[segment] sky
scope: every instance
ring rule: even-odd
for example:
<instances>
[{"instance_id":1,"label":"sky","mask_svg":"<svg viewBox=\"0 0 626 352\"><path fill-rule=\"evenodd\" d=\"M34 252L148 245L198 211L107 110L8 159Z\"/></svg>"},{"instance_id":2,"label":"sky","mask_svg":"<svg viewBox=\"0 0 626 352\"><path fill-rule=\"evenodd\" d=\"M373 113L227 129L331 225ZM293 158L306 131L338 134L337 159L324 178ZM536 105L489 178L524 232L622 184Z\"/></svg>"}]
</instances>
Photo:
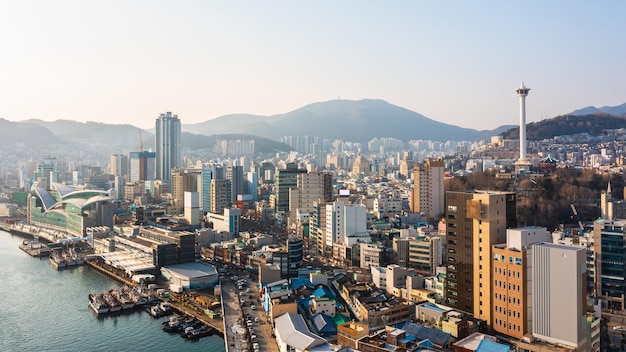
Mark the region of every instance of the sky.
<instances>
[{"instance_id":1,"label":"sky","mask_svg":"<svg viewBox=\"0 0 626 352\"><path fill-rule=\"evenodd\" d=\"M0 1L0 117L14 122L34 118L50 121L60 119L132 124L144 128L152 128L159 114L168 111L176 113L184 124L201 122L227 114L240 113L267 115L286 113L311 103L336 99L381 99L417 112L439 122L475 129L492 129L502 125L519 123L519 99L514 92L522 80L531 90L527 100L527 123L549 118L587 106L615 106L626 102L626 2L556 1L364 1L360 0L280 1L149 1L105 0L7 1Z\"/></svg>"}]
</instances>

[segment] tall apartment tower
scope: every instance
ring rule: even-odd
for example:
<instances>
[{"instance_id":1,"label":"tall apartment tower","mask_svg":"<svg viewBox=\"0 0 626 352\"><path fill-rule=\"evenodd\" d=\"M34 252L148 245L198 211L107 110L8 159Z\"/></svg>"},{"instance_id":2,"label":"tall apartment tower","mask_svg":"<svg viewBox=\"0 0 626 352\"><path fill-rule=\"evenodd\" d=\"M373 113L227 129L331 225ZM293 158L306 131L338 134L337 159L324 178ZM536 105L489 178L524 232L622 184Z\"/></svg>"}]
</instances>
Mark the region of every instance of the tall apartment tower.
<instances>
[{"instance_id":1,"label":"tall apartment tower","mask_svg":"<svg viewBox=\"0 0 626 352\"><path fill-rule=\"evenodd\" d=\"M491 273L492 277L492 286L491 298L492 304L492 320L490 324L495 331L518 339L531 332L532 322L531 308L532 304L532 246L535 244L550 241L548 230L544 227L533 226L512 229L508 229L506 244L498 244L493 246L491 259L492 263Z\"/></svg>"},{"instance_id":2,"label":"tall apartment tower","mask_svg":"<svg viewBox=\"0 0 626 352\"><path fill-rule=\"evenodd\" d=\"M297 175L297 188L291 188L289 191L289 224L296 224L297 210L300 209L308 213L312 213L314 202L331 202L333 199L332 174L321 172L310 172Z\"/></svg>"},{"instance_id":3,"label":"tall apartment tower","mask_svg":"<svg viewBox=\"0 0 626 352\"><path fill-rule=\"evenodd\" d=\"M444 213L444 163L442 159L433 160L428 159L424 165L415 165L413 169L413 182L414 182L412 207L413 212L425 214L427 218L436 218L440 216Z\"/></svg>"},{"instance_id":4,"label":"tall apartment tower","mask_svg":"<svg viewBox=\"0 0 626 352\"><path fill-rule=\"evenodd\" d=\"M299 169L295 163L288 163L285 169L278 170L275 175L275 189L276 201L275 212L289 212L289 190L292 188L297 188L297 179L299 174L306 173L306 169Z\"/></svg>"},{"instance_id":5,"label":"tall apartment tower","mask_svg":"<svg viewBox=\"0 0 626 352\"><path fill-rule=\"evenodd\" d=\"M175 167L182 167L181 128L181 124L178 116L169 112L160 115L156 120L155 137L156 143L155 147L156 153L156 178L161 180L168 184L171 182L171 169Z\"/></svg>"},{"instance_id":6,"label":"tall apartment tower","mask_svg":"<svg viewBox=\"0 0 626 352\"><path fill-rule=\"evenodd\" d=\"M492 246L506 242L506 229L516 227L517 223L516 212L516 194L512 192L503 192L470 190L449 192L445 192L446 210L445 216L446 222L447 259L445 263L447 267L447 278L445 288L447 305L472 313L475 317L491 322L491 254Z\"/></svg>"},{"instance_id":7,"label":"tall apartment tower","mask_svg":"<svg viewBox=\"0 0 626 352\"><path fill-rule=\"evenodd\" d=\"M354 246L357 242L369 242L371 239L367 231L367 223L366 206L359 204L346 204L340 201L337 201L326 204L325 218L326 217L325 223L326 227L325 232L325 248L331 248L338 240L349 246Z\"/></svg>"},{"instance_id":8,"label":"tall apartment tower","mask_svg":"<svg viewBox=\"0 0 626 352\"><path fill-rule=\"evenodd\" d=\"M138 182L151 180L155 180L156 156L155 152L142 151L140 152L130 152L130 175L129 182Z\"/></svg>"},{"instance_id":9,"label":"tall apartment tower","mask_svg":"<svg viewBox=\"0 0 626 352\"><path fill-rule=\"evenodd\" d=\"M198 185L198 181L201 177L200 170L196 169L174 168L171 172L171 192L174 199L174 203L172 208L175 214L181 213L184 209L184 196L186 192L197 192L199 187ZM198 197L198 204L199 202L199 195Z\"/></svg>"},{"instance_id":10,"label":"tall apartment tower","mask_svg":"<svg viewBox=\"0 0 626 352\"><path fill-rule=\"evenodd\" d=\"M224 209L230 207L232 202L231 195L231 187L230 180L224 179L212 179L210 185L210 212L215 213L222 214L224 211Z\"/></svg>"},{"instance_id":11,"label":"tall apartment tower","mask_svg":"<svg viewBox=\"0 0 626 352\"><path fill-rule=\"evenodd\" d=\"M533 246L532 267L532 332L534 336L549 343L562 344L573 348L578 351L586 351L588 340L586 286L586 252L585 248L543 243Z\"/></svg>"},{"instance_id":12,"label":"tall apartment tower","mask_svg":"<svg viewBox=\"0 0 626 352\"><path fill-rule=\"evenodd\" d=\"M129 174L129 159L127 155L123 154L111 154L110 159L108 171L111 175L123 177Z\"/></svg>"}]
</instances>

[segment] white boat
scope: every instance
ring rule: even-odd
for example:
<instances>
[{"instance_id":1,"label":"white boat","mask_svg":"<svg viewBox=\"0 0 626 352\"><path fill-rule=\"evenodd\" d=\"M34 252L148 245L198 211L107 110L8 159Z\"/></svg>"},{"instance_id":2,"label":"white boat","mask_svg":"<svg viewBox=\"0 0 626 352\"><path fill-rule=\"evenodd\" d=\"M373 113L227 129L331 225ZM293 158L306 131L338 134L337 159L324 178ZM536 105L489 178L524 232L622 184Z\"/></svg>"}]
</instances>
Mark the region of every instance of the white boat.
<instances>
[{"instance_id":1,"label":"white boat","mask_svg":"<svg viewBox=\"0 0 626 352\"><path fill-rule=\"evenodd\" d=\"M100 295L95 294L91 293L89 295L89 305L96 315L108 314L110 310L108 306L103 302L100 296Z\"/></svg>"}]
</instances>

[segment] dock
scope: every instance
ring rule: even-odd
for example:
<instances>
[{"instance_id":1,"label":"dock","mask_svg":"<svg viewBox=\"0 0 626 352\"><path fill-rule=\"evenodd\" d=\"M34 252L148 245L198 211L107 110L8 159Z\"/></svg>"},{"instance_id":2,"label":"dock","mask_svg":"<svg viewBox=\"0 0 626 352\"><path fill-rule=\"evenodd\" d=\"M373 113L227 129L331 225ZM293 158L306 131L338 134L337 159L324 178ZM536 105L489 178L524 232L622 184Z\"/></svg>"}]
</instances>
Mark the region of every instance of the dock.
<instances>
[{"instance_id":1,"label":"dock","mask_svg":"<svg viewBox=\"0 0 626 352\"><path fill-rule=\"evenodd\" d=\"M136 284L127 278L119 275L107 269L102 266L95 260L90 259L86 259L85 264L99 272L113 279L123 283L127 285L134 286L132 285Z\"/></svg>"},{"instance_id":2,"label":"dock","mask_svg":"<svg viewBox=\"0 0 626 352\"><path fill-rule=\"evenodd\" d=\"M224 326L222 318L216 319L211 318L195 308L175 299L176 298L172 297L170 299L165 301L178 313L193 317L199 320L204 324L208 325L214 329L220 334L224 337Z\"/></svg>"},{"instance_id":3,"label":"dock","mask_svg":"<svg viewBox=\"0 0 626 352\"><path fill-rule=\"evenodd\" d=\"M212 327L219 333L223 335L224 333L224 325L222 319L213 319L206 315L195 307L193 307L180 301L173 295L168 299L160 296L159 299L167 303L178 313L195 317L203 323ZM100 265L96 260L89 259L85 261L88 266L111 278L130 286L136 284L127 278L117 274Z\"/></svg>"},{"instance_id":4,"label":"dock","mask_svg":"<svg viewBox=\"0 0 626 352\"><path fill-rule=\"evenodd\" d=\"M23 251L33 257L40 258L45 258L50 256L51 250L44 244L40 242L32 240L24 240L22 244L18 247Z\"/></svg>"}]
</instances>

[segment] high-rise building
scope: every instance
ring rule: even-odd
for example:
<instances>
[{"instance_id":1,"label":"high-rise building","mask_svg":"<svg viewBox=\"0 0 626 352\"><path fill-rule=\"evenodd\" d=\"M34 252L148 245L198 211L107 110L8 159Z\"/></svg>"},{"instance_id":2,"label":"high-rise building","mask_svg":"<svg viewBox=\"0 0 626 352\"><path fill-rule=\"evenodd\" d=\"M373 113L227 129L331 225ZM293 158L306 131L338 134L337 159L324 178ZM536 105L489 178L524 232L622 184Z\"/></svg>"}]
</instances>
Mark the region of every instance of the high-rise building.
<instances>
[{"instance_id":1,"label":"high-rise building","mask_svg":"<svg viewBox=\"0 0 626 352\"><path fill-rule=\"evenodd\" d=\"M297 210L300 209L308 213L312 212L314 202L328 202L332 201L333 197L332 174L321 172L310 172L297 175L297 188L291 188L289 192L289 224L292 225L296 223L297 216Z\"/></svg>"},{"instance_id":2,"label":"high-rise building","mask_svg":"<svg viewBox=\"0 0 626 352\"><path fill-rule=\"evenodd\" d=\"M443 238L437 235L431 235L427 236L419 236L414 238L410 238L408 246L408 262L405 266L416 269L421 273L427 275L434 275L437 267L442 264L443 256Z\"/></svg>"},{"instance_id":3,"label":"high-rise building","mask_svg":"<svg viewBox=\"0 0 626 352\"><path fill-rule=\"evenodd\" d=\"M595 257L595 286L596 296L601 299L604 308L613 310L622 311L626 310L625 302L626 290L626 270L625 266L626 262L626 220L608 220L598 219L593 224L593 237Z\"/></svg>"},{"instance_id":4,"label":"high-rise building","mask_svg":"<svg viewBox=\"0 0 626 352\"><path fill-rule=\"evenodd\" d=\"M143 151L138 152L130 152L130 179L129 177L130 182L139 182L144 181L155 180L156 154L155 152Z\"/></svg>"},{"instance_id":5,"label":"high-rise building","mask_svg":"<svg viewBox=\"0 0 626 352\"><path fill-rule=\"evenodd\" d=\"M546 227L532 227L508 229L506 244L498 244L493 246L491 259L492 263L491 273L492 277L492 290L491 294L492 308L492 320L490 324L495 331L519 339L531 332L532 320L531 310L532 304L532 245L550 240Z\"/></svg>"},{"instance_id":6,"label":"high-rise building","mask_svg":"<svg viewBox=\"0 0 626 352\"><path fill-rule=\"evenodd\" d=\"M247 172L246 174L245 172L244 189L244 194L249 195L249 199L252 201L256 201L258 196L258 184L259 186L258 178L258 174L255 172Z\"/></svg>"},{"instance_id":7,"label":"high-rise building","mask_svg":"<svg viewBox=\"0 0 626 352\"><path fill-rule=\"evenodd\" d=\"M309 226L310 230L309 234L311 241L313 250L319 253L326 253L326 237L325 233L326 229L326 202L314 202L312 211L309 215Z\"/></svg>"},{"instance_id":8,"label":"high-rise building","mask_svg":"<svg viewBox=\"0 0 626 352\"><path fill-rule=\"evenodd\" d=\"M200 170L195 169L175 168L171 172L171 191L174 202L172 205L172 212L175 214L181 213L184 208L184 196L185 192L198 192L198 180L200 177Z\"/></svg>"},{"instance_id":9,"label":"high-rise building","mask_svg":"<svg viewBox=\"0 0 626 352\"><path fill-rule=\"evenodd\" d=\"M352 166L352 175L355 176L362 174L365 175L369 175L371 170L371 168L370 170L371 164L368 159L359 153L356 158Z\"/></svg>"},{"instance_id":10,"label":"high-rise building","mask_svg":"<svg viewBox=\"0 0 626 352\"><path fill-rule=\"evenodd\" d=\"M123 154L111 154L110 159L108 173L115 176L123 177L129 175L129 159L127 155Z\"/></svg>"},{"instance_id":11,"label":"high-rise building","mask_svg":"<svg viewBox=\"0 0 626 352\"><path fill-rule=\"evenodd\" d=\"M532 332L535 337L553 344L562 344L573 348L577 351L586 351L588 340L586 285L586 254L584 248L544 243L533 245L532 266Z\"/></svg>"},{"instance_id":12,"label":"high-rise building","mask_svg":"<svg viewBox=\"0 0 626 352\"><path fill-rule=\"evenodd\" d=\"M477 318L491 321L491 254L492 246L506 242L506 229L516 227L517 223L516 212L516 194L512 192L503 192L471 190L467 191L445 192L446 211L445 215L446 223L447 256L445 264L447 268L446 293L446 304L471 313Z\"/></svg>"},{"instance_id":13,"label":"high-rise building","mask_svg":"<svg viewBox=\"0 0 626 352\"><path fill-rule=\"evenodd\" d=\"M155 137L156 143L155 147L156 153L156 178L161 180L169 184L171 175L171 169L175 167L182 167L181 128L181 123L178 116L169 112L160 115L156 120Z\"/></svg>"},{"instance_id":14,"label":"high-rise building","mask_svg":"<svg viewBox=\"0 0 626 352\"><path fill-rule=\"evenodd\" d=\"M237 200L239 195L244 195L244 186L245 182L244 179L243 166L229 166L226 170L226 179L231 180L231 199L233 202Z\"/></svg>"},{"instance_id":15,"label":"high-rise building","mask_svg":"<svg viewBox=\"0 0 626 352\"><path fill-rule=\"evenodd\" d=\"M289 190L292 188L297 188L297 178L299 174L306 173L306 169L299 169L295 163L288 163L285 169L278 170L275 175L275 186L276 204L275 211L285 213L289 211Z\"/></svg>"},{"instance_id":16,"label":"high-rise building","mask_svg":"<svg viewBox=\"0 0 626 352\"><path fill-rule=\"evenodd\" d=\"M332 247L335 242L339 241L349 246L352 246L359 242L371 242L371 237L367 231L367 223L366 206L359 204L346 204L340 201L329 203L326 204L325 221L326 226L325 233L326 237L325 241L325 245L327 249Z\"/></svg>"},{"instance_id":17,"label":"high-rise building","mask_svg":"<svg viewBox=\"0 0 626 352\"><path fill-rule=\"evenodd\" d=\"M215 213L223 213L224 209L230 206L232 202L230 189L231 185L229 180L223 179L212 179L210 186L210 212Z\"/></svg>"},{"instance_id":18,"label":"high-rise building","mask_svg":"<svg viewBox=\"0 0 626 352\"><path fill-rule=\"evenodd\" d=\"M443 160L432 160L428 159L424 165L415 165L413 171L413 199L412 210L416 213L423 213L428 219L440 217L444 212L444 164Z\"/></svg>"},{"instance_id":19,"label":"high-rise building","mask_svg":"<svg viewBox=\"0 0 626 352\"><path fill-rule=\"evenodd\" d=\"M213 168L210 166L203 166L201 170L200 193L200 206L203 212L206 213L210 211L210 203L211 205L210 196L211 182L214 177Z\"/></svg>"}]
</instances>

